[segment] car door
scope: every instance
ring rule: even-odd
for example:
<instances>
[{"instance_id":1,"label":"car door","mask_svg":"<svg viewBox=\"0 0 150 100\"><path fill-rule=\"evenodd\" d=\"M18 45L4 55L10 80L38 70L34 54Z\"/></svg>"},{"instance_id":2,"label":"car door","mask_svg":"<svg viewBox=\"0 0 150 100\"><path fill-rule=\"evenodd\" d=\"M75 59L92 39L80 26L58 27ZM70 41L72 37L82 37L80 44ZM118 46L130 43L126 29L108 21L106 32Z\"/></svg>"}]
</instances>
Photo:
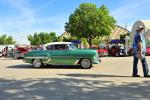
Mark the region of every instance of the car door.
<instances>
[{"instance_id":1,"label":"car door","mask_svg":"<svg viewBox=\"0 0 150 100\"><path fill-rule=\"evenodd\" d=\"M58 44L54 45L54 46L52 54L52 60L53 64L60 65L60 64L63 65L68 64L69 61L68 60L70 56L70 52L69 54L70 50L68 50L67 45L68 44Z\"/></svg>"}]
</instances>

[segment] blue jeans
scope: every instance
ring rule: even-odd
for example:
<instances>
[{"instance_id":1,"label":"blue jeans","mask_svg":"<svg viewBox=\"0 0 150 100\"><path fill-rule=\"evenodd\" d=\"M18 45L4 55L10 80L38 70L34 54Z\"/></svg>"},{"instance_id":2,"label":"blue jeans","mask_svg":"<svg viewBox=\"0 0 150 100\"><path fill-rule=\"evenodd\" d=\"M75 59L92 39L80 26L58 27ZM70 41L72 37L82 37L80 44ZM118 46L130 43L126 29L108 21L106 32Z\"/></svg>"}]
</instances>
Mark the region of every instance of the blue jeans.
<instances>
[{"instance_id":1,"label":"blue jeans","mask_svg":"<svg viewBox=\"0 0 150 100\"><path fill-rule=\"evenodd\" d=\"M141 61L143 69L144 76L147 76L149 72L148 66L145 56ZM137 75L138 71L138 70L137 66L138 62L139 59L134 55L133 66L133 74L131 75L135 76L133 75Z\"/></svg>"}]
</instances>

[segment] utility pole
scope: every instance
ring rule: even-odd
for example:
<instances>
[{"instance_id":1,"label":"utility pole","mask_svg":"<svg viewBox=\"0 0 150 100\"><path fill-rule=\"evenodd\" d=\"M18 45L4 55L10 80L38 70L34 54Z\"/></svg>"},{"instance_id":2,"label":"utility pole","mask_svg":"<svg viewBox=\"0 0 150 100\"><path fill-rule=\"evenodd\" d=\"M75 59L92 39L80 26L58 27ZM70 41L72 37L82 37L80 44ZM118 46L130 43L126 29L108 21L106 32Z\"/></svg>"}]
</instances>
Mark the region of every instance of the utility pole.
<instances>
[{"instance_id":1,"label":"utility pole","mask_svg":"<svg viewBox=\"0 0 150 100\"><path fill-rule=\"evenodd\" d=\"M125 29L127 29L127 23L125 23Z\"/></svg>"}]
</instances>

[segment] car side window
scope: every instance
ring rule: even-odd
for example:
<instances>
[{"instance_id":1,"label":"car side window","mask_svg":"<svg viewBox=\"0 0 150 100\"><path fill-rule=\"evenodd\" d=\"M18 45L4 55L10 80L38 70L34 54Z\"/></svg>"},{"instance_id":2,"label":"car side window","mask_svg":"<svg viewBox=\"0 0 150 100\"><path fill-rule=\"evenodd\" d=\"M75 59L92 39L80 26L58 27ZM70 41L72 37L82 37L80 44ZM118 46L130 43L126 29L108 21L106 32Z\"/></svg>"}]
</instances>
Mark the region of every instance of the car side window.
<instances>
[{"instance_id":1,"label":"car side window","mask_svg":"<svg viewBox=\"0 0 150 100\"><path fill-rule=\"evenodd\" d=\"M53 45L49 45L45 48L48 50L53 50Z\"/></svg>"},{"instance_id":2,"label":"car side window","mask_svg":"<svg viewBox=\"0 0 150 100\"><path fill-rule=\"evenodd\" d=\"M112 49L115 49L115 46L112 46Z\"/></svg>"},{"instance_id":3,"label":"car side window","mask_svg":"<svg viewBox=\"0 0 150 100\"><path fill-rule=\"evenodd\" d=\"M64 44L59 44L54 46L54 50L66 50L66 45Z\"/></svg>"}]
</instances>

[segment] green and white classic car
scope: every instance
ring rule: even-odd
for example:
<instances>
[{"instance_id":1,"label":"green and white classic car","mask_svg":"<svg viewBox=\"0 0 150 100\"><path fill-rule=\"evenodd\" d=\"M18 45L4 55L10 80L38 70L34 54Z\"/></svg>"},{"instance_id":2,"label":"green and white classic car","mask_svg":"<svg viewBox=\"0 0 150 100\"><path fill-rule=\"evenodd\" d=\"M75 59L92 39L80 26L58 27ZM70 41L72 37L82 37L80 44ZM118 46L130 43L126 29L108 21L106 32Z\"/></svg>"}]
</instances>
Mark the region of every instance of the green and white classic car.
<instances>
[{"instance_id":1,"label":"green and white classic car","mask_svg":"<svg viewBox=\"0 0 150 100\"><path fill-rule=\"evenodd\" d=\"M84 49L78 49L73 43L69 42L51 42L53 43L46 44L43 46L43 50L39 50L28 52L28 53L24 55L24 62L34 64L32 65L36 68L42 67L44 65L79 65L83 68L87 69L92 67L92 64L97 64L101 62L99 58L99 56L96 50Z\"/></svg>"}]
</instances>

